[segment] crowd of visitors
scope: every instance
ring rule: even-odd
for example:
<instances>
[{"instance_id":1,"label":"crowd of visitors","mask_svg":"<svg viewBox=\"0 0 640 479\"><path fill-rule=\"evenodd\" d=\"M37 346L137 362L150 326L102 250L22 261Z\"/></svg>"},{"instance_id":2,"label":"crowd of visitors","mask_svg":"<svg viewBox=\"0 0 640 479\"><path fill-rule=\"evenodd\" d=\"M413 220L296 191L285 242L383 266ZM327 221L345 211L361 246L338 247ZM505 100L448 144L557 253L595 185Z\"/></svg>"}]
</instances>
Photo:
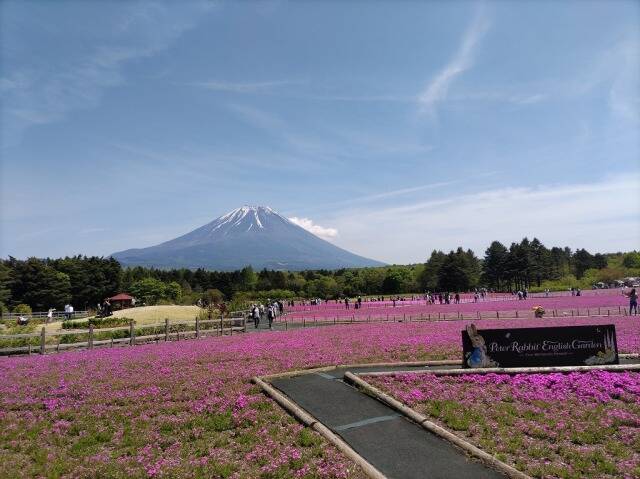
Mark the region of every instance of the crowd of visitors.
<instances>
[{"instance_id":1,"label":"crowd of visitors","mask_svg":"<svg viewBox=\"0 0 640 479\"><path fill-rule=\"evenodd\" d=\"M273 321L284 312L284 303L281 301L275 301L267 300L267 305L259 304L253 304L250 311L251 319L253 320L255 329L259 328L260 321L266 318L268 322L269 329L273 329Z\"/></svg>"}]
</instances>

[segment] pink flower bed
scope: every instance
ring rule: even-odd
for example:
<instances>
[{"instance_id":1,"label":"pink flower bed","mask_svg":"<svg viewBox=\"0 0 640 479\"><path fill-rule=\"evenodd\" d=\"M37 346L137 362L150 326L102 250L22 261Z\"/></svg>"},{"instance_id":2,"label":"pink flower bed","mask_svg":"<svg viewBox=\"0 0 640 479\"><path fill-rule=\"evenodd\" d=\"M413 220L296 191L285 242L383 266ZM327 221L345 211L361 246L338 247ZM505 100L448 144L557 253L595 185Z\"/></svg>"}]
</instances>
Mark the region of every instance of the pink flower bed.
<instances>
[{"instance_id":1,"label":"pink flower bed","mask_svg":"<svg viewBox=\"0 0 640 479\"><path fill-rule=\"evenodd\" d=\"M471 302L463 302L459 304L437 304L429 305L424 300L406 301L397 301L395 308L391 302L362 302L362 309L355 309L352 301L348 310L343 303L328 302L317 305L301 305L285 308L287 315L283 317L290 321L307 320L344 320L352 317L356 320L362 320L368 318L378 318L410 316L415 317L426 316L430 314L437 317L438 313L445 314L449 317L454 316L458 313L473 315L498 311L509 312L520 311L529 316L533 316L532 307L540 305L544 307L550 316L552 310L557 310L559 315L571 315L571 310L576 314L586 315L588 308L591 315L597 314L600 307L600 314L607 314L607 310L614 314L621 314L624 308L628 308L630 301L617 290L608 290L616 293L598 294L583 295L579 297L575 296L536 297L525 300L518 300L512 296L493 297L477 303Z\"/></svg>"},{"instance_id":2,"label":"pink flower bed","mask_svg":"<svg viewBox=\"0 0 640 479\"><path fill-rule=\"evenodd\" d=\"M368 381L483 449L531 476L539 478L640 478L640 373L591 371L586 373L546 374L438 376L413 374L368 378Z\"/></svg>"},{"instance_id":3,"label":"pink flower bed","mask_svg":"<svg viewBox=\"0 0 640 479\"><path fill-rule=\"evenodd\" d=\"M467 321L434 322L349 325L158 344L133 347L64 353L52 355L0 359L0 477L37 477L45 475L75 477L362 477L360 472L332 448L326 447L318 435L302 428L250 383L251 376L340 363L460 358L460 333ZM640 319L621 317L599 319L484 321L482 327L615 323L621 352L640 351Z\"/></svg>"}]
</instances>

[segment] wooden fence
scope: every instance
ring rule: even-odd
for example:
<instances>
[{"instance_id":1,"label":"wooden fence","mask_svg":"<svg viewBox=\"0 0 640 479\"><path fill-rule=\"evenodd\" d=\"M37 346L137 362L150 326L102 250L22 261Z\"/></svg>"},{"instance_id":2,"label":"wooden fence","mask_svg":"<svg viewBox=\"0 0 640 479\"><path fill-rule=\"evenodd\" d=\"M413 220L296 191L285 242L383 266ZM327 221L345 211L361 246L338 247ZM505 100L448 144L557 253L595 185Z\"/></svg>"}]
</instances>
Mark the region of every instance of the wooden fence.
<instances>
[{"instance_id":1,"label":"wooden fence","mask_svg":"<svg viewBox=\"0 0 640 479\"><path fill-rule=\"evenodd\" d=\"M284 323L285 329L296 326L311 327L318 325L370 323L375 322L403 322L436 321L479 320L496 319L535 319L535 312L531 309L524 310L482 311L462 312L458 311L409 314L375 314L361 315L353 314L349 316L299 316L297 312L290 313L277 318L276 323ZM544 318L571 318L625 316L629 315L628 308L621 306L612 306L608 307L576 308L562 308L545 310Z\"/></svg>"},{"instance_id":2,"label":"wooden fence","mask_svg":"<svg viewBox=\"0 0 640 479\"><path fill-rule=\"evenodd\" d=\"M109 328L95 328L91 325L86 329L61 330L48 332L43 325L39 333L30 333L6 335L0 335L0 342L9 341L28 343L24 345L0 348L0 355L30 354L35 353L43 354L81 348L92 349L96 347L113 347L117 345L132 345L164 341L199 338L206 336L216 336L231 335L235 333L246 332L246 318L242 316L213 319L196 319L192 321L171 322L167 318L163 323L147 324L136 326L134 321L130 321L129 325ZM62 342L70 336L80 337L81 341ZM103 338L108 335L112 337Z\"/></svg>"},{"instance_id":3,"label":"wooden fence","mask_svg":"<svg viewBox=\"0 0 640 479\"><path fill-rule=\"evenodd\" d=\"M37 311L39 312L23 313L14 313L0 312L0 320L8 320L6 321L16 320L20 317L25 317L31 319L46 319L48 316L48 311ZM69 313L62 311L53 311L52 316L54 320L63 319L82 319L89 316L89 312L85 310L82 310Z\"/></svg>"}]
</instances>

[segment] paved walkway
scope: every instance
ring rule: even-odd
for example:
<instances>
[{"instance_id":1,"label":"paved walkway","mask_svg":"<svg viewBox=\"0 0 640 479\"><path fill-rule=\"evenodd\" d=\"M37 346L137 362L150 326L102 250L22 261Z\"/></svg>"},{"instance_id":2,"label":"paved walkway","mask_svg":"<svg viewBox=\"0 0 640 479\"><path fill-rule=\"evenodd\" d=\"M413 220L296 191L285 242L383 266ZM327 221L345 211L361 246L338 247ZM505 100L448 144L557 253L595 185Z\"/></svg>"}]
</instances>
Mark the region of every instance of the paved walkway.
<instances>
[{"instance_id":1,"label":"paved walkway","mask_svg":"<svg viewBox=\"0 0 640 479\"><path fill-rule=\"evenodd\" d=\"M343 381L345 372L359 373L376 371L413 370L441 370L455 368L459 366L399 367L372 367L340 368L326 372L302 374L296 377L273 379L270 383L339 436L370 463L389 478L406 479L471 479L504 478L503 474L471 458L450 443L427 431L389 407ZM639 358L620 358L620 364L640 364Z\"/></svg>"},{"instance_id":2,"label":"paved walkway","mask_svg":"<svg viewBox=\"0 0 640 479\"><path fill-rule=\"evenodd\" d=\"M502 474L472 459L450 443L427 431L382 403L342 381L346 369L337 369L324 373L314 373L288 378L274 379L271 383L335 433L342 437L350 446L370 463L389 478L408 479L474 479L505 478ZM411 368L399 368L348 368L352 372L359 372L401 369L406 370ZM431 369L444 369L452 366L438 366Z\"/></svg>"}]
</instances>

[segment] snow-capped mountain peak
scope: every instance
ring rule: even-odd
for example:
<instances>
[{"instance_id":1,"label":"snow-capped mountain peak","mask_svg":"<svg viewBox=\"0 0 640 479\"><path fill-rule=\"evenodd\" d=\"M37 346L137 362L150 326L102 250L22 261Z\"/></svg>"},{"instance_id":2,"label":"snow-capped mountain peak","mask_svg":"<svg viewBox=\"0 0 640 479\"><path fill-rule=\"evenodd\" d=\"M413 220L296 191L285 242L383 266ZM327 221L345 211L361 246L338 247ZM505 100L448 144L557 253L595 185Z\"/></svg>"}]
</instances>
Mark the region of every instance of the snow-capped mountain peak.
<instances>
[{"instance_id":1,"label":"snow-capped mountain peak","mask_svg":"<svg viewBox=\"0 0 640 479\"><path fill-rule=\"evenodd\" d=\"M221 216L213 221L182 236L155 246L139 249L127 250L111 255L126 265L137 265L154 266L162 268L171 267L201 268L224 270L239 269L249 264L256 268L290 269L290 270L372 266L382 265L382 263L355 255L323 240L279 214L269 207L245 205Z\"/></svg>"}]
</instances>

